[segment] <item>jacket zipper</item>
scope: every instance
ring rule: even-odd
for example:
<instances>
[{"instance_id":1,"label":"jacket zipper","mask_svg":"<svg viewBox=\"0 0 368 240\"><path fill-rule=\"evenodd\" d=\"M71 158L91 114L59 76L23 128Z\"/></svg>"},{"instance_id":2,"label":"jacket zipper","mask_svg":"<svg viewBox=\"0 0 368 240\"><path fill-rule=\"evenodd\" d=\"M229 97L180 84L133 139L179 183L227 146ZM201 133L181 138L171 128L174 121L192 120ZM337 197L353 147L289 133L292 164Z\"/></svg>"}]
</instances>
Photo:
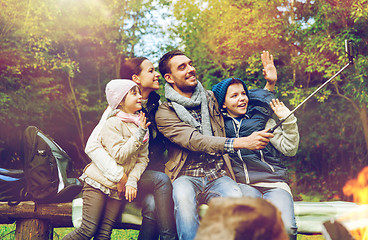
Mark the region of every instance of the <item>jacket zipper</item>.
<instances>
[{"instance_id":1,"label":"jacket zipper","mask_svg":"<svg viewBox=\"0 0 368 240\"><path fill-rule=\"evenodd\" d=\"M241 151L239 149L237 152L239 158L242 160L243 168L245 176L245 180L246 184L250 184L249 174L247 168L247 166L241 155ZM233 126L236 131L236 135L238 139L239 138L239 134L240 128L241 127L237 127L234 122L236 120L233 120ZM241 125L242 119L241 120L239 124L239 126Z\"/></svg>"},{"instance_id":2,"label":"jacket zipper","mask_svg":"<svg viewBox=\"0 0 368 240\"><path fill-rule=\"evenodd\" d=\"M273 172L275 172L274 168L273 167L273 166L266 162L264 158L263 152L264 151L260 150L261 161L268 165L272 171Z\"/></svg>"}]
</instances>

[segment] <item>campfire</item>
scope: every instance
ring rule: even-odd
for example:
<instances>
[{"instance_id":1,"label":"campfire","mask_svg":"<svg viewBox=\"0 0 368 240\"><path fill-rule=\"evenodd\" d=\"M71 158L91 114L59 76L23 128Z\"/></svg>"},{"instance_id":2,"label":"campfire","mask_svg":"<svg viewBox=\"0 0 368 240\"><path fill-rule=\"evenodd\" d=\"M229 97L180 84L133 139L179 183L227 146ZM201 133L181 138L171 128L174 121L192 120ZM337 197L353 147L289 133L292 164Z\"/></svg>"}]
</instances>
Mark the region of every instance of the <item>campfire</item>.
<instances>
[{"instance_id":1,"label":"campfire","mask_svg":"<svg viewBox=\"0 0 368 240\"><path fill-rule=\"evenodd\" d=\"M354 202L358 204L358 207L354 208L354 210L350 211L339 216L337 218L323 223L323 228L322 232L325 238L329 240L368 240L368 166L367 166L359 173L357 178L348 181L343 188L343 191L346 196L352 196Z\"/></svg>"},{"instance_id":2,"label":"campfire","mask_svg":"<svg viewBox=\"0 0 368 240\"><path fill-rule=\"evenodd\" d=\"M368 240L368 165L358 174L358 178L350 180L344 185L343 191L346 196L352 196L355 203L362 204L354 211L344 215L338 218L337 221L341 222L350 233L354 239L359 240Z\"/></svg>"}]
</instances>

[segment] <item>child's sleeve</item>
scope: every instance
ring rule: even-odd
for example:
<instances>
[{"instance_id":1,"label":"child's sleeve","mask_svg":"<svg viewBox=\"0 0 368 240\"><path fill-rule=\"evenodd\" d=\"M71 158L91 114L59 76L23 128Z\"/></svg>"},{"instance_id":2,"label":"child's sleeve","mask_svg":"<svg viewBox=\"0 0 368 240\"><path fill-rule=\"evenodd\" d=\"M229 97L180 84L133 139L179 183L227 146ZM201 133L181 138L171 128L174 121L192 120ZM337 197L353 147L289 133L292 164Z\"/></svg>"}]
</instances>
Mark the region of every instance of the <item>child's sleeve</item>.
<instances>
[{"instance_id":1,"label":"child's sleeve","mask_svg":"<svg viewBox=\"0 0 368 240\"><path fill-rule=\"evenodd\" d=\"M124 165L128 161L130 161L131 156L137 152L139 148L143 145L143 142L139 140L134 132L130 132L128 128L124 128L124 124L119 118L115 117L110 117L112 118L108 118L103 129L100 134L102 144L113 159L119 164ZM129 137L124 137L124 135L129 135Z\"/></svg>"},{"instance_id":2,"label":"child's sleeve","mask_svg":"<svg viewBox=\"0 0 368 240\"><path fill-rule=\"evenodd\" d=\"M94 129L91 134L86 144L85 151L89 157L96 165L104 176L108 179L113 182L119 182L122 177L123 177L124 173L124 168L115 161L108 153L103 147L99 138L99 135L105 123L108 116L113 111L109 106L103 114L98 124Z\"/></svg>"},{"instance_id":3,"label":"child's sleeve","mask_svg":"<svg viewBox=\"0 0 368 240\"><path fill-rule=\"evenodd\" d=\"M292 115L291 116L287 118L281 126L281 127L276 128L274 132L274 137L270 139L271 144L278 150L283 154L286 156L294 156L297 152L299 144L299 135L296 116ZM276 125L276 123L274 119L269 119L267 123L265 128L271 128Z\"/></svg>"},{"instance_id":4,"label":"child's sleeve","mask_svg":"<svg viewBox=\"0 0 368 240\"><path fill-rule=\"evenodd\" d=\"M148 154L149 153L148 146L148 141L142 148L139 153L137 157L137 160L135 165L131 171L128 176L128 180L127 181L126 186L131 186L135 188L137 188L137 183L139 180L142 174L145 170L147 166L149 161Z\"/></svg>"}]
</instances>

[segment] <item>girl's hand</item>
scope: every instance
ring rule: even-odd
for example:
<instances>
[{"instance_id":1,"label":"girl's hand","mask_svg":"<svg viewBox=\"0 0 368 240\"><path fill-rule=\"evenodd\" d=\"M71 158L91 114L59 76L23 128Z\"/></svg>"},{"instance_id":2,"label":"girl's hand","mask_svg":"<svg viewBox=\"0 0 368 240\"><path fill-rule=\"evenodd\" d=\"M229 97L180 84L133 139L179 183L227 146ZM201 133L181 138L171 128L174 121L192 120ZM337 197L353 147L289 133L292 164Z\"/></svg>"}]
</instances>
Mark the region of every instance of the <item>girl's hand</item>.
<instances>
[{"instance_id":1,"label":"girl's hand","mask_svg":"<svg viewBox=\"0 0 368 240\"><path fill-rule=\"evenodd\" d=\"M140 117L140 127L144 128L142 129L147 129L148 127L151 123L151 122L146 123L147 119L145 116L145 113L143 112L141 112Z\"/></svg>"},{"instance_id":2,"label":"girl's hand","mask_svg":"<svg viewBox=\"0 0 368 240\"><path fill-rule=\"evenodd\" d=\"M125 174L124 174L120 181L117 184L118 197L119 195L120 199L125 191L125 185L128 179L127 175Z\"/></svg>"},{"instance_id":3,"label":"girl's hand","mask_svg":"<svg viewBox=\"0 0 368 240\"><path fill-rule=\"evenodd\" d=\"M136 198L137 194L137 189L133 187L129 186L126 186L125 196L126 200L130 202L134 200Z\"/></svg>"},{"instance_id":4,"label":"girl's hand","mask_svg":"<svg viewBox=\"0 0 368 240\"><path fill-rule=\"evenodd\" d=\"M287 117L290 113L291 112L282 102L277 99L272 99L272 102L271 100L270 105L272 109L278 118L283 118Z\"/></svg>"}]
</instances>

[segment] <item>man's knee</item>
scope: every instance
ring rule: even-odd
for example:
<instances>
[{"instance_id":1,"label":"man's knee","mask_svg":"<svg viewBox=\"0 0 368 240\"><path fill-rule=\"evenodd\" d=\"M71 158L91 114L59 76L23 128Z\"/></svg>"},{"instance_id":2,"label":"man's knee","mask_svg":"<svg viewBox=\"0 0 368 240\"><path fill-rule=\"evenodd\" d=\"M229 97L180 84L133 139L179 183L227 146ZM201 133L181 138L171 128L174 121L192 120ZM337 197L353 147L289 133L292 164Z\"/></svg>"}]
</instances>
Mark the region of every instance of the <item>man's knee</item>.
<instances>
[{"instance_id":1,"label":"man's knee","mask_svg":"<svg viewBox=\"0 0 368 240\"><path fill-rule=\"evenodd\" d=\"M236 198L238 197L242 197L242 193L237 183L230 178L226 176L215 180L215 181L209 188L207 196L207 201L215 197L232 197Z\"/></svg>"},{"instance_id":2,"label":"man's knee","mask_svg":"<svg viewBox=\"0 0 368 240\"><path fill-rule=\"evenodd\" d=\"M173 182L173 197L176 209L178 206L186 208L190 207L192 208L196 208L196 192L195 192L193 184L188 179L184 177L179 178Z\"/></svg>"}]
</instances>

